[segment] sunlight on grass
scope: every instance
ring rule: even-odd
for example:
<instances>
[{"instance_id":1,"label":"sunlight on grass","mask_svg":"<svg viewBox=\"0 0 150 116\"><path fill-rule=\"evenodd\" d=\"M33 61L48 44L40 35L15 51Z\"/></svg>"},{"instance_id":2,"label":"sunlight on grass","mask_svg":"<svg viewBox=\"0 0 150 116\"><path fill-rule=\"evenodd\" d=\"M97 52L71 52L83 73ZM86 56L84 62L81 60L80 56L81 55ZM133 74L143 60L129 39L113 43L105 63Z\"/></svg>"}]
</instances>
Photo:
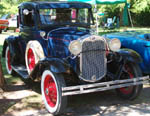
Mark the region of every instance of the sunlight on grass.
<instances>
[{"instance_id":1,"label":"sunlight on grass","mask_svg":"<svg viewBox=\"0 0 150 116\"><path fill-rule=\"evenodd\" d=\"M117 32L130 31L136 31L140 32L141 31L145 31L146 33L150 33L150 28L146 28L145 26L145 28L135 27L131 28L133 27L119 27L121 28L109 29L99 28L99 35L101 35L109 33Z\"/></svg>"},{"instance_id":2,"label":"sunlight on grass","mask_svg":"<svg viewBox=\"0 0 150 116\"><path fill-rule=\"evenodd\" d=\"M11 84L16 84L21 81L22 81L20 78L20 77L10 75L6 74L4 75L6 80L6 81L8 85Z\"/></svg>"}]
</instances>

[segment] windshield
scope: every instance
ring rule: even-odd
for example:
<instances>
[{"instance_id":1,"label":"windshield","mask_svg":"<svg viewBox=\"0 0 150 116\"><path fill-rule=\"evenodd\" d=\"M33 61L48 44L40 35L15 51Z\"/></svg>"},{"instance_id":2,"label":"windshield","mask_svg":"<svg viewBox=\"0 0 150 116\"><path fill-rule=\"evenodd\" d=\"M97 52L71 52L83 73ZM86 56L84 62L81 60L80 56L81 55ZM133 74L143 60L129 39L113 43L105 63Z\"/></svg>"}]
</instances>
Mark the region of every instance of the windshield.
<instances>
[{"instance_id":1,"label":"windshield","mask_svg":"<svg viewBox=\"0 0 150 116\"><path fill-rule=\"evenodd\" d=\"M87 8L73 9L75 8L68 9L64 8L64 9L62 8L60 9L40 9L40 20L43 25L56 24L67 24L69 25L78 24L82 26L83 25L89 25L93 24L92 19L91 21L92 17L92 16L89 9Z\"/></svg>"}]
</instances>

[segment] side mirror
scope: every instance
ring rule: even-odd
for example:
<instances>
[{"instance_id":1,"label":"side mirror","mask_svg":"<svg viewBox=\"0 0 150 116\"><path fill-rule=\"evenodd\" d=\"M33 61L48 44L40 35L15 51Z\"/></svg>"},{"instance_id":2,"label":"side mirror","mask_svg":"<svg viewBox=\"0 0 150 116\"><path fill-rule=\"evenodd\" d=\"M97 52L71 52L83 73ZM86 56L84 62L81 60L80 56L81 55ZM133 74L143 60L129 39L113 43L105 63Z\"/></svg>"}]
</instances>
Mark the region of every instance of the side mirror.
<instances>
[{"instance_id":1,"label":"side mirror","mask_svg":"<svg viewBox=\"0 0 150 116\"><path fill-rule=\"evenodd\" d=\"M23 12L24 15L28 15L29 14L29 10L28 9L24 9Z\"/></svg>"}]
</instances>

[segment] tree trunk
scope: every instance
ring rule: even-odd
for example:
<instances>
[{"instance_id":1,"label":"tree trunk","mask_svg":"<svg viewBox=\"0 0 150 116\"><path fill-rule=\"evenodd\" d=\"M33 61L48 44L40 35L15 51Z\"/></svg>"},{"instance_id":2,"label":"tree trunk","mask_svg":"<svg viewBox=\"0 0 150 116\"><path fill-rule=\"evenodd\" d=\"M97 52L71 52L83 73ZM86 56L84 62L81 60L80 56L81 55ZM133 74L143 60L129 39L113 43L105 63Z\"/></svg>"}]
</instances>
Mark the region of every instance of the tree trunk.
<instances>
[{"instance_id":1,"label":"tree trunk","mask_svg":"<svg viewBox=\"0 0 150 116\"><path fill-rule=\"evenodd\" d=\"M4 89L5 85L5 79L3 73L1 61L1 54L0 56L0 88Z\"/></svg>"}]
</instances>

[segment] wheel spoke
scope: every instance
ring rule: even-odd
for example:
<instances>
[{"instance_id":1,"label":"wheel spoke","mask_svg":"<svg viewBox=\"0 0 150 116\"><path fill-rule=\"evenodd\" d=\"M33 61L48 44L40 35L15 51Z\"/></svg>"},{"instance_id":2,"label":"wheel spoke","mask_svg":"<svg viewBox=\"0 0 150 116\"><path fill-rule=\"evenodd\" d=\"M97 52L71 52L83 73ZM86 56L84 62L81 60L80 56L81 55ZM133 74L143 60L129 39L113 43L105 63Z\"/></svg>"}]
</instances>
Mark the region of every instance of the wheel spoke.
<instances>
[{"instance_id":1,"label":"wheel spoke","mask_svg":"<svg viewBox=\"0 0 150 116\"><path fill-rule=\"evenodd\" d=\"M10 51L8 49L7 58L8 66L9 70L11 70L10 57Z\"/></svg>"},{"instance_id":2,"label":"wheel spoke","mask_svg":"<svg viewBox=\"0 0 150 116\"><path fill-rule=\"evenodd\" d=\"M132 92L133 88L133 86L128 86L130 87L126 87L120 88L120 91L124 94L130 94ZM134 78L134 75L131 71L130 67L127 65L125 65L124 70L125 68L125 73L127 73L128 77L128 79L130 79Z\"/></svg>"},{"instance_id":3,"label":"wheel spoke","mask_svg":"<svg viewBox=\"0 0 150 116\"><path fill-rule=\"evenodd\" d=\"M48 103L50 107L55 107L57 100L57 92L56 85L54 81L50 75L47 75L44 82L44 87L45 95L47 102Z\"/></svg>"},{"instance_id":4,"label":"wheel spoke","mask_svg":"<svg viewBox=\"0 0 150 116\"><path fill-rule=\"evenodd\" d=\"M5 60L6 64L7 71L10 75L12 70L11 64L11 60L9 47L7 47L6 50Z\"/></svg>"},{"instance_id":5,"label":"wheel spoke","mask_svg":"<svg viewBox=\"0 0 150 116\"><path fill-rule=\"evenodd\" d=\"M28 60L28 65L31 72L35 66L35 59L33 51L31 48L29 48L27 56Z\"/></svg>"}]
</instances>

